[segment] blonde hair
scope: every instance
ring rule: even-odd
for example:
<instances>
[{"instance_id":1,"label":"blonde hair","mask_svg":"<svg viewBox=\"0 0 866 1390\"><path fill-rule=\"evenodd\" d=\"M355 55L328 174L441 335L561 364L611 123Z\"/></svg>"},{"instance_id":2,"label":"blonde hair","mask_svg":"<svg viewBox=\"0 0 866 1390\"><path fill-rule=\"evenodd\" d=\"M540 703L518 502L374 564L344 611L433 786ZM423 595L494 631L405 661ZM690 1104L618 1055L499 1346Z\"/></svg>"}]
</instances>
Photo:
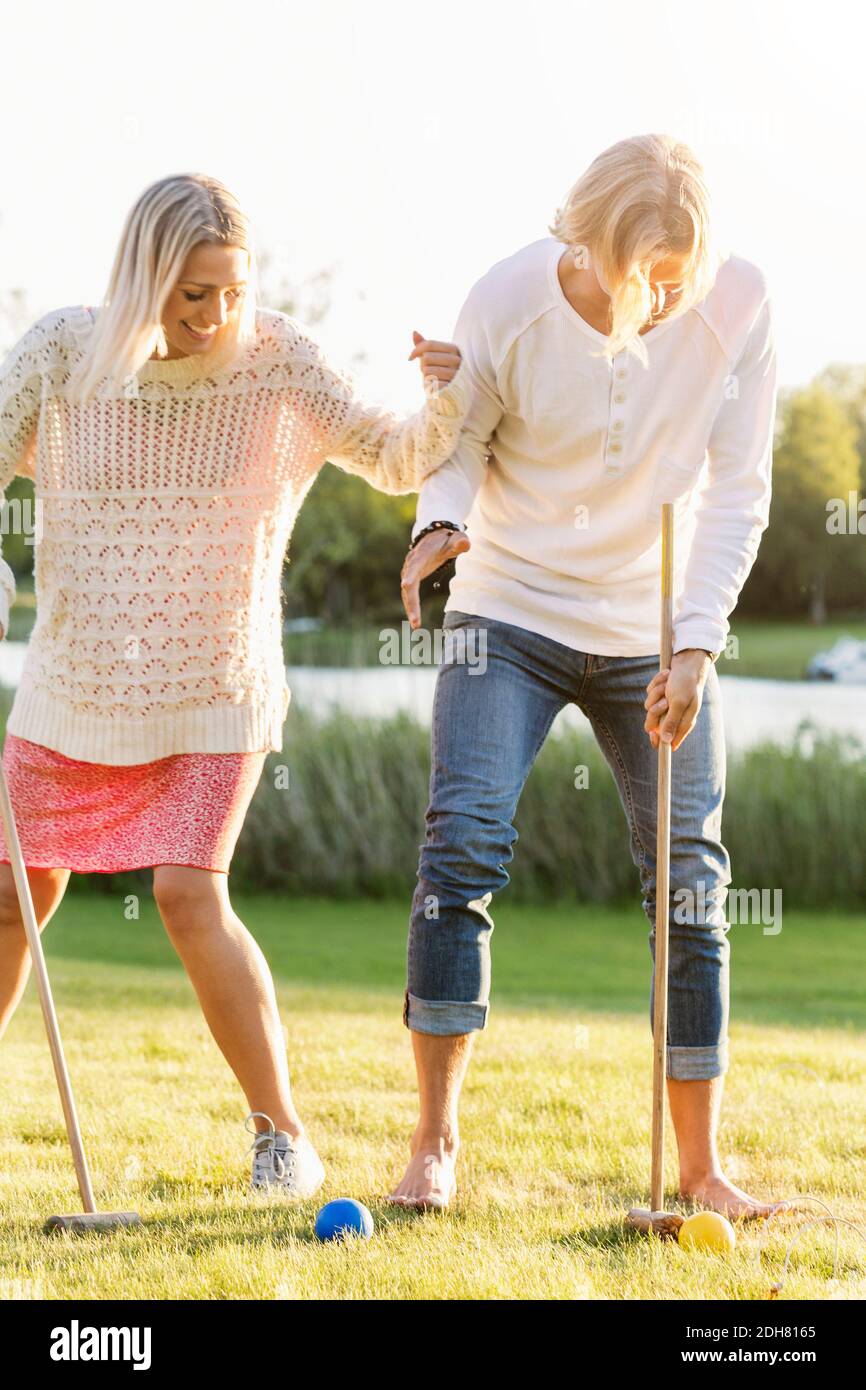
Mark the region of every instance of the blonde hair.
<instances>
[{"instance_id":1,"label":"blonde hair","mask_svg":"<svg viewBox=\"0 0 866 1390\"><path fill-rule=\"evenodd\" d=\"M168 350L161 319L164 307L192 248L203 242L245 249L250 257L249 277L239 313L223 330L239 349L255 332L255 256L250 224L234 195L219 180L200 174L181 174L164 178L146 187L128 214L118 246L105 298L72 385L74 393L82 399L92 395L101 383L121 390L155 352L163 358Z\"/></svg>"},{"instance_id":2,"label":"blonde hair","mask_svg":"<svg viewBox=\"0 0 866 1390\"><path fill-rule=\"evenodd\" d=\"M681 294L665 318L679 317L706 296L714 281L720 258L710 238L710 200L702 166L690 147L668 136L651 134L622 140L601 153L572 187L549 230L576 253L584 252L610 294L611 326L602 354L609 359L626 349L646 365L648 357L638 332L653 318L654 294L648 273L653 264L673 256L687 256Z\"/></svg>"}]
</instances>

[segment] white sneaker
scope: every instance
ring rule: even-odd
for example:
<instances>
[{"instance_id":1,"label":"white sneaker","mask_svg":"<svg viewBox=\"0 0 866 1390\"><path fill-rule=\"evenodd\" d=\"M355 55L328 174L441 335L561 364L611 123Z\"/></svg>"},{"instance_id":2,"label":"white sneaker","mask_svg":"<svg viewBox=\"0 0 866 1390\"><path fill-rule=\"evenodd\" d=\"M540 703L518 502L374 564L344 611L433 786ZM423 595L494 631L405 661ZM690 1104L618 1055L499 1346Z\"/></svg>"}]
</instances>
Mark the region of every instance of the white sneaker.
<instances>
[{"instance_id":1,"label":"white sneaker","mask_svg":"<svg viewBox=\"0 0 866 1390\"><path fill-rule=\"evenodd\" d=\"M263 1118L268 1121L268 1130L257 1132L249 1152L253 1152L251 1186L255 1189L277 1187L289 1198L300 1200L312 1197L322 1186L325 1174L323 1165L313 1145L304 1134L299 1138L290 1138L286 1132L276 1131L270 1117L260 1112L253 1112L244 1124L246 1129L250 1119Z\"/></svg>"}]
</instances>

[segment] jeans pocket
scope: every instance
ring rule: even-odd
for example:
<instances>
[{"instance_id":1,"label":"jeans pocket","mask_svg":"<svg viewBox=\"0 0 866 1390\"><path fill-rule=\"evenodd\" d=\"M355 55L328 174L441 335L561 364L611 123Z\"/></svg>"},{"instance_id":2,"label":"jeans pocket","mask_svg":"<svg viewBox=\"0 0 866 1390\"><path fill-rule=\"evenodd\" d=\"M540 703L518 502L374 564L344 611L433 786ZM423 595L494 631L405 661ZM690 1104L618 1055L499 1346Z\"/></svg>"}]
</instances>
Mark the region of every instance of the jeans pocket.
<instances>
[{"instance_id":1,"label":"jeans pocket","mask_svg":"<svg viewBox=\"0 0 866 1390\"><path fill-rule=\"evenodd\" d=\"M442 625L444 629L450 630L466 626L469 623L475 621L472 615L466 613L459 610L449 610L445 612Z\"/></svg>"},{"instance_id":2,"label":"jeans pocket","mask_svg":"<svg viewBox=\"0 0 866 1390\"><path fill-rule=\"evenodd\" d=\"M470 674L484 674L487 669L488 635L489 621L461 611L451 611L444 615L442 631L443 637L441 667L466 664Z\"/></svg>"}]
</instances>

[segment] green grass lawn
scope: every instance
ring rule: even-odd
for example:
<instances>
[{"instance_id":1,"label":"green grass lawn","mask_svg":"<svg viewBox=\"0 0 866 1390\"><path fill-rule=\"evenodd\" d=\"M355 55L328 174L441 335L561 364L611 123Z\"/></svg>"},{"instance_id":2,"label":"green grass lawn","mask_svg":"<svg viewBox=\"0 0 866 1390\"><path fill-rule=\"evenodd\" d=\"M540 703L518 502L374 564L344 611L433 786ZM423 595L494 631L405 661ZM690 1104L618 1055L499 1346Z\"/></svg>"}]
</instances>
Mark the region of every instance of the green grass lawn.
<instances>
[{"instance_id":1,"label":"green grass lawn","mask_svg":"<svg viewBox=\"0 0 866 1390\"><path fill-rule=\"evenodd\" d=\"M45 1238L40 1225L51 1212L78 1210L78 1197L33 984L0 1047L0 1296L21 1298L756 1299L780 1277L787 1244L809 1217L794 1214L743 1232L732 1257L690 1254L623 1229L624 1210L648 1197L651 1066L646 923L639 910L499 907L494 942L494 1005L465 1090L459 1199L447 1214L412 1215L387 1206L382 1197L399 1174L415 1112L410 1046L400 1020L406 904L251 898L237 903L275 971L298 1103L329 1172L321 1198L297 1207L249 1190L243 1098L212 1041L148 898L138 922L125 921L120 897L80 895L66 900L45 937L60 1018L100 1204L107 1209L137 1208L144 1226L105 1237ZM761 1196L815 1195L866 1231L866 1046L866 940L862 917L789 913L780 936L763 936L760 927L732 927L735 1014L721 1149L732 1176ZM842 1228L838 1280L832 1284L833 1229L820 1225L802 1235L781 1298L862 1298L866 1292L866 1242ZM370 1205L378 1226L373 1240L322 1247L311 1230L320 1201L351 1194ZM667 1170L671 1192L677 1171L670 1151Z\"/></svg>"},{"instance_id":2,"label":"green grass lawn","mask_svg":"<svg viewBox=\"0 0 866 1390\"><path fill-rule=\"evenodd\" d=\"M731 622L731 634L738 638L739 646L737 658L720 657L718 667L720 674L777 679L802 679L813 656L832 647L840 637L847 636L866 641L866 615L853 616L848 619L836 618L826 624L814 625L804 621L794 622L784 620L738 619L735 614Z\"/></svg>"}]
</instances>

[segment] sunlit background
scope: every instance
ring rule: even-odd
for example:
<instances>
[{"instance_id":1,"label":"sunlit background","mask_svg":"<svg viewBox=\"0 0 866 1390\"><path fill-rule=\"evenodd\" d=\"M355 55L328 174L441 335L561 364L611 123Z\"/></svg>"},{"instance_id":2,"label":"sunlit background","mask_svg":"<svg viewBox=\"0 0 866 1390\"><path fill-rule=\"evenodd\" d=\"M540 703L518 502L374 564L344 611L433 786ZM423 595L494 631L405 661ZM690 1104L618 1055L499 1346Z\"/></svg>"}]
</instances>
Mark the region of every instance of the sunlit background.
<instances>
[{"instance_id":1,"label":"sunlit background","mask_svg":"<svg viewBox=\"0 0 866 1390\"><path fill-rule=\"evenodd\" d=\"M854 3L759 0L560 3L555 0L137 0L0 0L0 353L44 311L101 300L126 211L147 184L172 172L206 171L234 187L253 219L264 260L265 303L297 313L369 397L408 412L423 400L410 333L449 337L469 288L495 262L545 234L566 191L601 149L636 132L668 132L691 143L708 168L721 244L760 265L771 281L782 383L770 522L718 664L725 725L725 840L736 892L756 893L755 916L732 913L732 1069L719 1146L727 1175L760 1199L804 1198L771 1226L747 1222L731 1255L655 1250L623 1233L622 1214L649 1197L652 1075L647 923L618 788L586 718L572 705L559 714L520 799L511 886L495 899L491 1028L475 1050L457 1210L420 1223L384 1203L404 1167L413 1108L409 1033L403 1026L404 944L427 802L436 655L385 660L394 638L441 636L443 591L424 595L424 628L407 633L399 585L416 498L386 496L335 467L322 467L297 520L282 576L283 654L292 693L282 748L269 753L231 864L231 897L272 967L300 1113L328 1166L327 1195L350 1193L376 1213L374 1238L325 1253L313 1236L313 1203L278 1212L248 1200L247 1102L218 1054L153 903L150 873L74 875L49 933L49 962L101 1207L139 1209L146 1223L111 1250L87 1239L56 1255L37 1232L36 1214L75 1210L72 1180L33 984L2 1041L0 1097L0 1298L229 1300L512 1299L734 1301L844 1299L866 1297L866 1067L866 858L866 371L864 19ZM37 619L31 538L4 526L0 508L0 544L19 591L0 651L0 734ZM861 497L863 531L828 532L827 501ZM482 808L453 862L497 832ZM31 501L35 484L14 477L5 499ZM674 1200L674 1143L669 1131L667 1194ZM476 731L486 752L499 725Z\"/></svg>"},{"instance_id":2,"label":"sunlit background","mask_svg":"<svg viewBox=\"0 0 866 1390\"><path fill-rule=\"evenodd\" d=\"M862 100L863 13L849 3L756 2L616 4L450 0L435 3L262 0L154 0L145 7L86 0L67 6L35 0L27 5L2 3L3 59L0 106L4 139L0 218L0 288L23 288L33 314L68 303L99 301L125 213L145 184L172 171L201 170L217 175L237 191L254 219L261 247L271 257L270 296L284 281L299 292L302 311L314 314L323 294L310 282L330 271L321 338L356 368L369 389L403 407L421 392L415 367L407 364L412 329L448 337L467 289L493 262L545 233L559 200L596 153L619 138L643 131L670 132L692 143L708 168L722 242L766 269L776 298L782 381L801 384L831 361L863 359L866 282L859 272L866 232L863 160L866 108Z\"/></svg>"}]
</instances>

